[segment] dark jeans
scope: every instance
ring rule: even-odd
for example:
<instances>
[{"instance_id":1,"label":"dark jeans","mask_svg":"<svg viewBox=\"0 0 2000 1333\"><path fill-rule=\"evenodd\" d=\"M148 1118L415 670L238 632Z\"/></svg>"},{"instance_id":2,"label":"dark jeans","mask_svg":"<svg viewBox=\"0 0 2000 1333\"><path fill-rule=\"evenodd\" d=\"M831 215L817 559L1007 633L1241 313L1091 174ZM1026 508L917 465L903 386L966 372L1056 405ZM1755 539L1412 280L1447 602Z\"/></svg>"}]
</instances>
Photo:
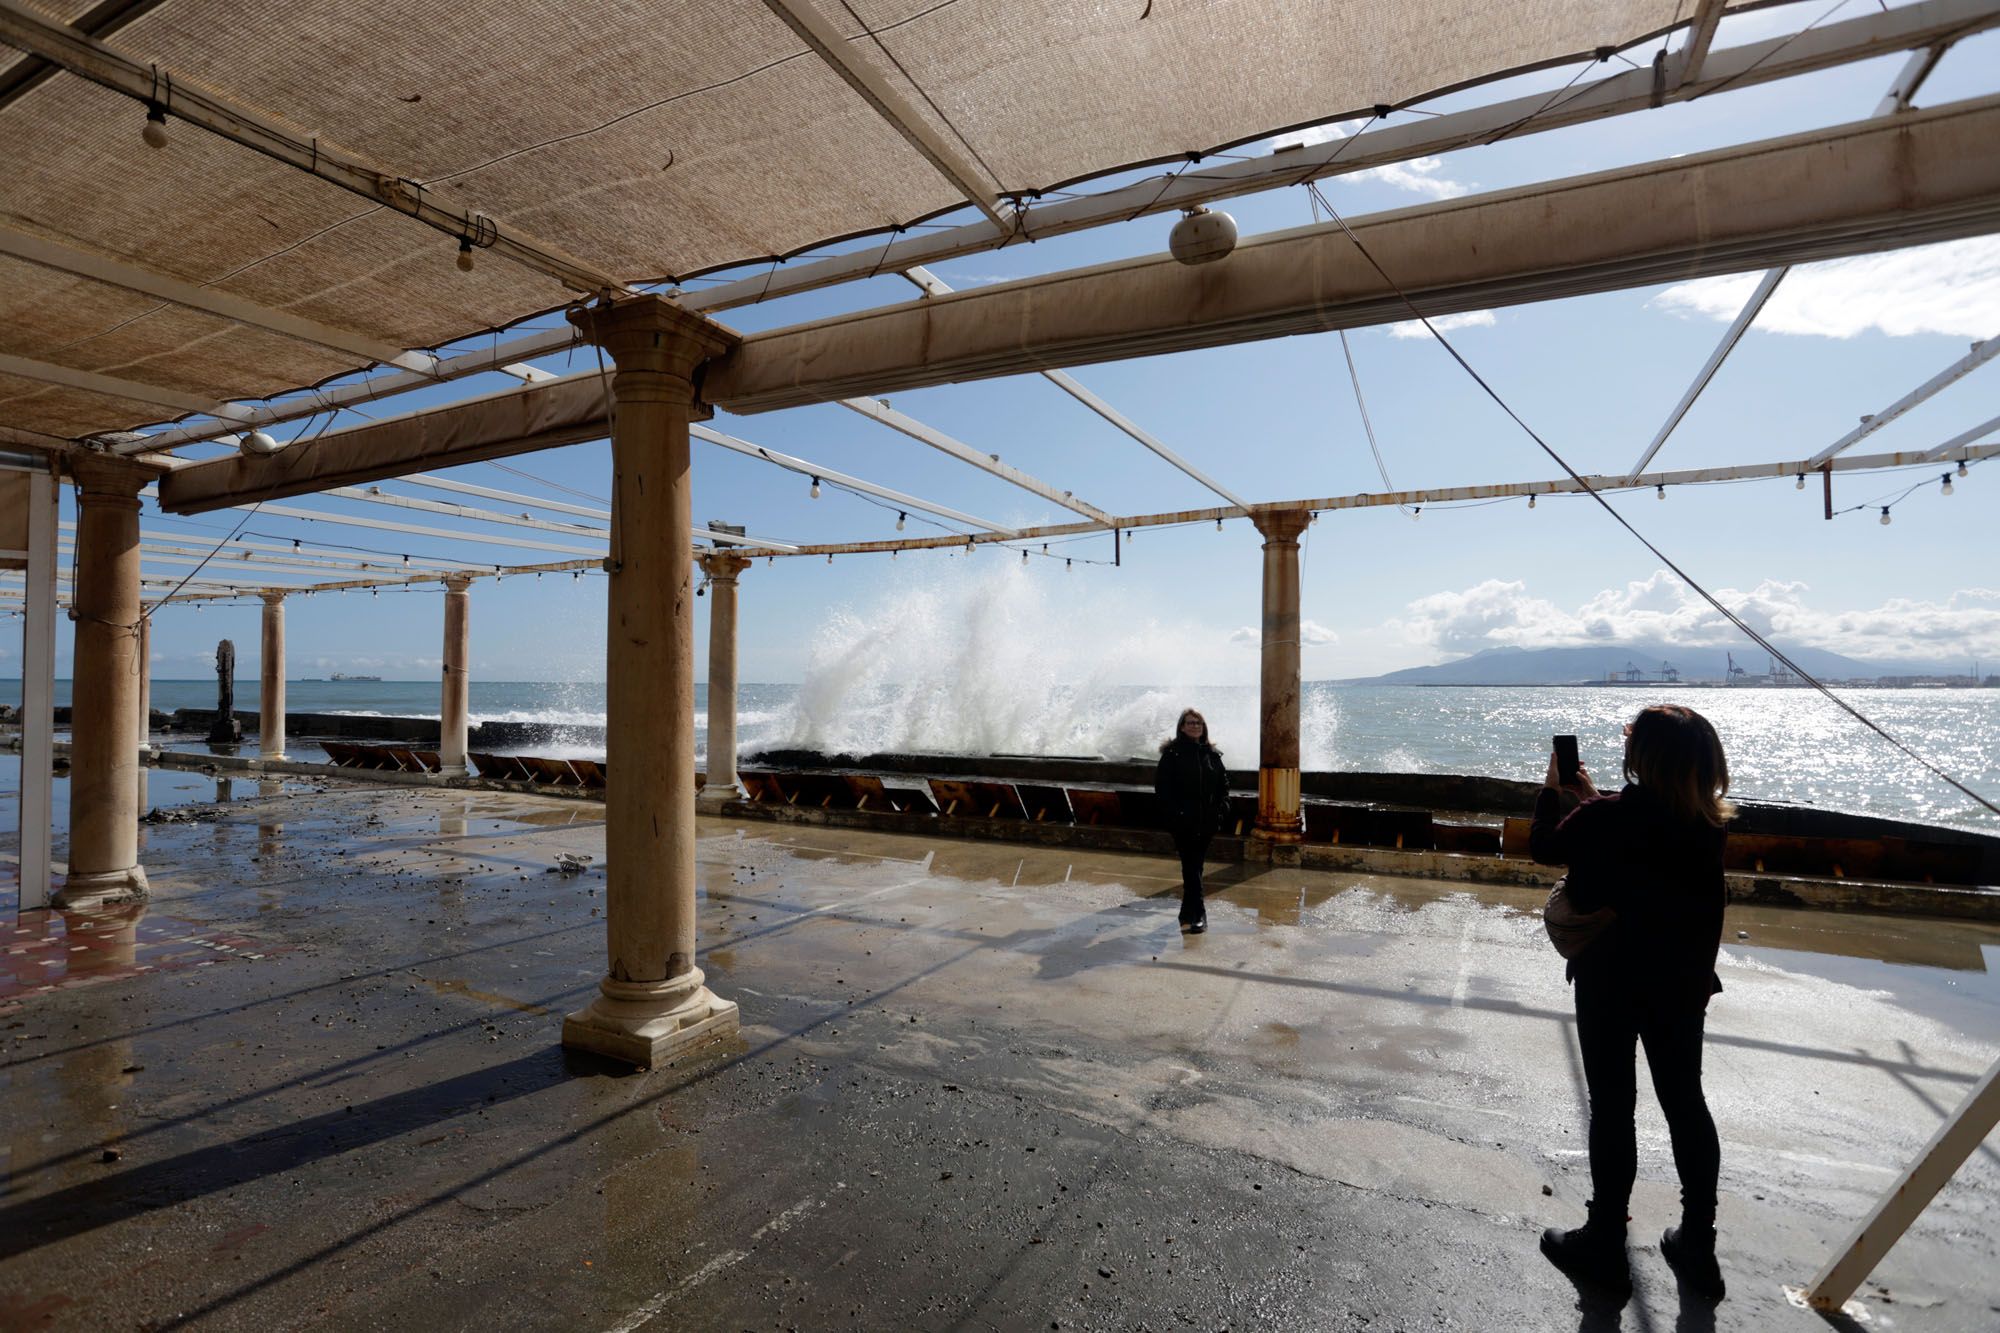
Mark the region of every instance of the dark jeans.
<instances>
[{"instance_id":1,"label":"dark jeans","mask_svg":"<svg viewBox=\"0 0 2000 1333\"><path fill-rule=\"evenodd\" d=\"M1181 860L1183 887L1180 919L1186 923L1205 917L1205 904L1202 877L1204 860L1212 835L1178 831L1173 836Z\"/></svg>"},{"instance_id":2,"label":"dark jeans","mask_svg":"<svg viewBox=\"0 0 2000 1333\"><path fill-rule=\"evenodd\" d=\"M1719 1174L1719 1139L1700 1084L1705 1011L1686 1005L1650 1005L1632 994L1619 974L1583 974L1576 978L1577 1034L1590 1104L1588 1146L1595 1206L1614 1218L1624 1217L1636 1174L1635 1108L1636 1102L1635 1044L1643 1043L1654 1087L1669 1129L1673 1155L1681 1185L1684 1225L1713 1227Z\"/></svg>"}]
</instances>

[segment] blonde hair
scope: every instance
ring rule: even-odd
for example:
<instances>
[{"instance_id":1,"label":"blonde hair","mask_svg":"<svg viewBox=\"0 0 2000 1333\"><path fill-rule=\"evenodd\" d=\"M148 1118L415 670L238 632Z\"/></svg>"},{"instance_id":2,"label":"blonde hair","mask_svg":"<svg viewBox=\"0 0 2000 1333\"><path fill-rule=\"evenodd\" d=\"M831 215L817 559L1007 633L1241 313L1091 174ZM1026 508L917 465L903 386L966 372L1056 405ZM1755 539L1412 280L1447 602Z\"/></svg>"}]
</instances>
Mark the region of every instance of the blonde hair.
<instances>
[{"instance_id":1,"label":"blonde hair","mask_svg":"<svg viewBox=\"0 0 2000 1333\"><path fill-rule=\"evenodd\" d=\"M1655 705L1642 710L1634 720L1625 744L1624 776L1660 800L1682 821L1722 828L1736 813L1725 797L1730 784L1727 761L1718 735L1706 718L1688 707L1677 705Z\"/></svg>"}]
</instances>

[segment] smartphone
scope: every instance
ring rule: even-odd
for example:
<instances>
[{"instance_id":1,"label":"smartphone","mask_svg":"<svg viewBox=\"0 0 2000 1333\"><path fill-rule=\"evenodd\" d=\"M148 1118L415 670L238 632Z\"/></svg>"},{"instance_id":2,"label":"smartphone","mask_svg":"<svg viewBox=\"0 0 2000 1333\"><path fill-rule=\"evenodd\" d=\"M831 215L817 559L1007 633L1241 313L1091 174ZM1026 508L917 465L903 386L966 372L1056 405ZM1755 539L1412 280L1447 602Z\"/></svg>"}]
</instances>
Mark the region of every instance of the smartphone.
<instances>
[{"instance_id":1,"label":"smartphone","mask_svg":"<svg viewBox=\"0 0 2000 1333\"><path fill-rule=\"evenodd\" d=\"M1552 739L1559 781L1564 786L1573 785L1577 778L1580 764L1577 735L1555 735Z\"/></svg>"}]
</instances>

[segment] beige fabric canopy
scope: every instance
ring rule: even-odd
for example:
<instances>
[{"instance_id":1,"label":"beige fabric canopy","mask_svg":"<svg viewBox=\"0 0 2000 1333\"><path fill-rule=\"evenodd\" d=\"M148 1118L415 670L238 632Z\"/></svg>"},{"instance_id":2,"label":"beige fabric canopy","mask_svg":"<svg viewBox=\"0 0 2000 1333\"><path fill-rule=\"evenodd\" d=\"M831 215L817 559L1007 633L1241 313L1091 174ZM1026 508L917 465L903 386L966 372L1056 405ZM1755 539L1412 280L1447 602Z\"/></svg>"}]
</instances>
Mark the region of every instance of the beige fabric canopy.
<instances>
[{"instance_id":1,"label":"beige fabric canopy","mask_svg":"<svg viewBox=\"0 0 2000 1333\"><path fill-rule=\"evenodd\" d=\"M200 87L486 214L631 284L695 272L906 224L965 202L959 190L761 0L633 6L556 0L409 5L378 0L165 0L103 38L110 48L152 68L170 121L166 148L144 147L137 101L64 72L8 94L27 56L0 67L0 225L400 348L433 348L559 306L575 295L555 280L492 254L460 273L452 236L172 117L176 94ZM1196 4L1186 1L820 0L818 11L847 37L842 56L890 84L977 173L990 202L1143 162L1158 162L1649 36L1686 20L1687 0L1298 0ZM22 258L0 258L0 354L219 401L260 398L365 367L367 359ZM69 438L182 416L184 406L0 373L0 424ZM86 7L68 0L37 11L71 21Z\"/></svg>"}]
</instances>

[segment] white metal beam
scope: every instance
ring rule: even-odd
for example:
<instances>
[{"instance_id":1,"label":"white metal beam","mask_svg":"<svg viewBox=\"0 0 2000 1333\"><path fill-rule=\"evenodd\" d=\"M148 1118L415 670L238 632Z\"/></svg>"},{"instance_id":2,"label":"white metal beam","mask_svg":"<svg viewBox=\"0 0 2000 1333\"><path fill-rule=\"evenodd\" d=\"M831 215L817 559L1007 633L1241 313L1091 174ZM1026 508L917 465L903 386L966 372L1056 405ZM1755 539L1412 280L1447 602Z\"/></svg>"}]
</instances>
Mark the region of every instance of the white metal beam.
<instances>
[{"instance_id":1,"label":"white metal beam","mask_svg":"<svg viewBox=\"0 0 2000 1333\"><path fill-rule=\"evenodd\" d=\"M997 535L972 534L870 542L802 545L796 553L802 556L879 553L895 550L947 549L978 545L1023 544L1119 529L1216 523L1268 510L1331 511L1335 510L1432 505L1529 496L1580 495L1588 488L1602 493L1795 477L1807 469L1803 460L1646 474L1630 479L1619 476L1584 476L1582 485L1567 477L1549 481L1480 485L1288 500L1245 508L1230 506L1122 517L1106 522L1091 521L1033 527ZM1914 467L1927 461L1924 453L1902 452L1833 460L1829 465L1836 472L1879 471ZM2000 444L1970 447L1966 452L1968 462L2000 457Z\"/></svg>"},{"instance_id":2,"label":"white metal beam","mask_svg":"<svg viewBox=\"0 0 2000 1333\"><path fill-rule=\"evenodd\" d=\"M1863 418L1856 428L1813 456L1807 464L1808 470L1815 469L1869 435L1887 425L2000 354L2000 336L1973 344L1969 353L1935 376L1879 412Z\"/></svg>"},{"instance_id":3,"label":"white metal beam","mask_svg":"<svg viewBox=\"0 0 2000 1333\"><path fill-rule=\"evenodd\" d=\"M921 112L866 60L849 57L848 41L809 0L765 0L768 8L819 56L870 108L897 132L995 226L1003 229L1008 225L994 205L997 183L990 185L982 180L983 170L932 128Z\"/></svg>"},{"instance_id":4,"label":"white metal beam","mask_svg":"<svg viewBox=\"0 0 2000 1333\"><path fill-rule=\"evenodd\" d=\"M1669 82L1676 88L1700 77L1725 7L1725 0L1700 0L1690 23L1686 42L1671 59L1676 69Z\"/></svg>"},{"instance_id":5,"label":"white metal beam","mask_svg":"<svg viewBox=\"0 0 2000 1333\"><path fill-rule=\"evenodd\" d=\"M1043 369L1039 373L1114 426L1195 481L1232 504L1245 505L1249 503L1208 476L1060 369ZM920 265L904 271L904 276L929 295L938 296L950 294L954 289Z\"/></svg>"},{"instance_id":6,"label":"white metal beam","mask_svg":"<svg viewBox=\"0 0 2000 1333\"><path fill-rule=\"evenodd\" d=\"M609 519L609 510L601 507L587 507L565 502L550 500L464 482L427 473L416 473L397 477L398 482L452 492L466 494L590 518Z\"/></svg>"},{"instance_id":7,"label":"white metal beam","mask_svg":"<svg viewBox=\"0 0 2000 1333\"><path fill-rule=\"evenodd\" d=\"M28 558L24 578L25 611L23 633L19 846L20 864L18 907L23 910L47 907L50 899L53 815L53 697L57 587L56 535L59 512L59 489L51 472L45 469L28 474Z\"/></svg>"},{"instance_id":8,"label":"white metal beam","mask_svg":"<svg viewBox=\"0 0 2000 1333\"><path fill-rule=\"evenodd\" d=\"M1073 511L1106 521L1111 517L1096 507L1075 498L1072 492L1060 491L1032 476L1000 461L998 455L984 454L940 431L891 408L872 398L841 399L840 405L900 432L969 465Z\"/></svg>"},{"instance_id":9,"label":"white metal beam","mask_svg":"<svg viewBox=\"0 0 2000 1333\"><path fill-rule=\"evenodd\" d=\"M1635 476L1650 463L1770 299L1780 282L1790 272L1790 266L1781 266L1767 271L1684 395L1629 473ZM1940 58L1949 43L1943 43L1915 51L1903 65L1874 113L1879 118L1907 110L1915 93ZM1699 33L1705 23L1711 37L1722 6L1718 3L1704 3L1704 12L1697 15L1693 31Z\"/></svg>"},{"instance_id":10,"label":"white metal beam","mask_svg":"<svg viewBox=\"0 0 2000 1333\"><path fill-rule=\"evenodd\" d=\"M608 538L608 528L534 518L528 515L510 514L447 502L435 501L383 492L378 486L364 487L337 487L322 491L321 495L445 515L470 521L529 528L597 539Z\"/></svg>"},{"instance_id":11,"label":"white metal beam","mask_svg":"<svg viewBox=\"0 0 2000 1333\"><path fill-rule=\"evenodd\" d=\"M57 385L184 412L199 413L231 421L241 421L242 411L228 404L176 390L44 362L11 354L0 353L0 373L38 382Z\"/></svg>"},{"instance_id":12,"label":"white metal beam","mask_svg":"<svg viewBox=\"0 0 2000 1333\"><path fill-rule=\"evenodd\" d=\"M1010 531L1000 525L829 469L803 459L747 442L696 422L688 428L693 437L748 456L760 458L799 473L851 488L904 507L996 533Z\"/></svg>"},{"instance_id":13,"label":"white metal beam","mask_svg":"<svg viewBox=\"0 0 2000 1333\"><path fill-rule=\"evenodd\" d=\"M452 541L459 541L529 550L541 550L573 555L602 555L601 551L540 541L532 539L444 529L351 515L334 514L263 503L256 512L272 516L405 533Z\"/></svg>"},{"instance_id":14,"label":"white metal beam","mask_svg":"<svg viewBox=\"0 0 2000 1333\"><path fill-rule=\"evenodd\" d=\"M232 321L380 363L428 375L437 365L437 358L425 352L409 351L360 335L344 331L204 287L0 225L0 252L47 268L140 293L174 305L203 311Z\"/></svg>"},{"instance_id":15,"label":"white metal beam","mask_svg":"<svg viewBox=\"0 0 2000 1333\"><path fill-rule=\"evenodd\" d=\"M1477 145L1500 135L1515 137L1635 112L1657 104L1654 72L1629 70L1579 87L1554 105L1544 92L1437 117L1413 118L1314 149L1292 148L1243 161L1218 162L1164 181L1156 177L1101 193L1042 204L1002 227L985 218L965 226L911 235L878 249L792 265L683 295L682 304L695 311L713 312L998 248L1016 241L1048 237ZM1743 89L1897 51L1929 46L2000 26L2000 0L1921 0L1914 4L1711 53L1702 76L1665 95L1667 103L1689 100L1725 86ZM247 413L245 424L264 425L311 416L335 407L370 402L427 384L514 365L577 346L577 333L566 327L530 334L445 359L431 375L394 372L260 406ZM117 451L134 453L165 449L227 433L229 426L197 423L161 431Z\"/></svg>"},{"instance_id":16,"label":"white metal beam","mask_svg":"<svg viewBox=\"0 0 2000 1333\"><path fill-rule=\"evenodd\" d=\"M193 84L172 79L170 72L132 58L18 0L0 0L0 42L58 65L74 75L148 105L157 104L166 113L396 211L452 237L466 240L587 295L630 292L622 280L533 237L513 230L454 200L448 190L416 186L326 138L298 133L287 124Z\"/></svg>"},{"instance_id":17,"label":"white metal beam","mask_svg":"<svg viewBox=\"0 0 2000 1333\"><path fill-rule=\"evenodd\" d=\"M1961 449L1984 436L2000 430L2000 416L1996 416L1984 423L1959 435L1925 455L1926 461L1946 459L1954 455Z\"/></svg>"}]
</instances>

